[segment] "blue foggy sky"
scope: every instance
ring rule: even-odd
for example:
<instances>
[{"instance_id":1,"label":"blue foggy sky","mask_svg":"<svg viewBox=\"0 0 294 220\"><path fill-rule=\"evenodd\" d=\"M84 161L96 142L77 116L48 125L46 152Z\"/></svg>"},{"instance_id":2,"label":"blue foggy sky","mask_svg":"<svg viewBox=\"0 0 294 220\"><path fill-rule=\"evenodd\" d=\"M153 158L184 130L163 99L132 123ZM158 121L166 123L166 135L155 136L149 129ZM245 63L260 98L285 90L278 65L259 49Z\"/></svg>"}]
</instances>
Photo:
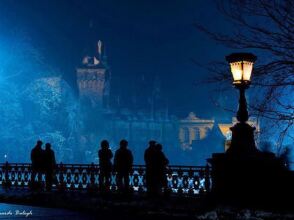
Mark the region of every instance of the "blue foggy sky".
<instances>
[{"instance_id":1,"label":"blue foggy sky","mask_svg":"<svg viewBox=\"0 0 294 220\"><path fill-rule=\"evenodd\" d=\"M128 90L127 83L140 74L158 75L162 81L163 93L168 100L171 112L180 116L186 116L191 110L201 117L221 117L225 115L231 117L230 113L224 113L221 109L214 107L211 101L211 96L218 100L217 95L211 93L212 86L205 85L201 86L194 86L195 81L203 79L210 73L194 64L192 59L196 60L201 63L206 63L216 60L222 61L227 54L231 52L210 40L193 26L193 22L200 22L213 29L226 32L230 30L217 10L213 1L179 1L120 1L44 0L40 1L36 0L1 0L0 5L0 27L3 37L6 31L14 30L14 34L21 36L24 31L35 46L50 65L62 73L63 77L75 88L75 69L79 64L87 48L94 47L97 40L101 39L105 43L113 78L122 79L122 85ZM237 101L237 97L232 101Z\"/></svg>"}]
</instances>

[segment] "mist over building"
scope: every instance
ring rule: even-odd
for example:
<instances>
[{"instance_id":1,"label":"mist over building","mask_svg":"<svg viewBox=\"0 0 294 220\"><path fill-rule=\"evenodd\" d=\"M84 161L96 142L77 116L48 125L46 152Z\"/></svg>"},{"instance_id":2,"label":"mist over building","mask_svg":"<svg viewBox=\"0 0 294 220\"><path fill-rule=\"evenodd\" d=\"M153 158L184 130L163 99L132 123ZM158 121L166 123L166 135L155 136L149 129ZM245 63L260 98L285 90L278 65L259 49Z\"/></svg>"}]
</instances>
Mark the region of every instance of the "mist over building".
<instances>
[{"instance_id":1,"label":"mist over building","mask_svg":"<svg viewBox=\"0 0 294 220\"><path fill-rule=\"evenodd\" d=\"M133 151L136 164L143 164L143 154L150 140L155 140L163 144L163 148L170 160L171 164L201 165L206 164L206 158L210 157L211 153L224 151L230 144L230 128L236 119L222 121L220 117L203 118L198 115L199 108L186 108L182 114L175 114L170 107L168 98L163 87L164 77L153 72L140 72L135 76L124 75L118 71L112 71L111 65L116 64L106 55L106 47L102 41L98 41L80 54L80 60L75 64L76 68L71 74L76 76L76 86L67 82L61 74L46 71L45 74L39 74L41 67L27 63L26 74L18 76L18 80L2 80L1 85L2 104L0 108L1 122L7 126L0 130L1 140L0 158L4 161L15 162L30 162L30 157L29 153L36 141L40 138L44 143L50 142L56 153L57 162L70 163L85 163L98 162L97 153L100 143L104 139L109 140L112 150L116 150L121 139L127 139L131 150ZM17 60L21 61L22 54L11 53L13 61ZM32 63L37 64L35 54L26 53L33 59ZM14 75L14 70L6 66L7 74ZM180 101L176 104L181 108L185 104ZM179 96L185 97L185 92L179 94ZM19 65L19 69L23 69L24 65ZM78 95L74 92L77 87ZM256 121L249 122L256 125Z\"/></svg>"},{"instance_id":2,"label":"mist over building","mask_svg":"<svg viewBox=\"0 0 294 220\"><path fill-rule=\"evenodd\" d=\"M117 148L118 144L121 139L128 139L129 145L135 156L135 163L142 164L144 151L148 144L149 140L155 140L162 144L172 164L180 163L202 165L206 163L206 159L210 156L212 152L222 152L229 146L230 138L230 128L233 123L221 123L211 119L200 119L191 111L186 118L180 118L169 113L168 102L161 92L161 83L159 77L151 74L141 75L136 79L132 79L127 85L119 82L115 77L104 50L104 45L102 41L98 41L96 48L84 55L81 64L77 69L77 83L79 91L80 113L83 125L80 130L79 139L79 149L87 154L80 155L80 160L90 162L97 161L97 150L100 142L104 139L108 139L113 150ZM131 92L124 93L124 86L132 87Z\"/></svg>"}]
</instances>

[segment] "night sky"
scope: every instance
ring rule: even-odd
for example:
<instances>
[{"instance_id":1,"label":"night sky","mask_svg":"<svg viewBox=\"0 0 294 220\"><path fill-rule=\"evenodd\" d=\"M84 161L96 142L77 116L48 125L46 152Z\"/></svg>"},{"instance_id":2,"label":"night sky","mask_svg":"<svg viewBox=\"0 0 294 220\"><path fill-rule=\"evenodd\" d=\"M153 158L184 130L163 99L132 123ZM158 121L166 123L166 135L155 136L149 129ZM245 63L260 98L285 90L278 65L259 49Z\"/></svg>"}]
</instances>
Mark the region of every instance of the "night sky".
<instances>
[{"instance_id":1,"label":"night sky","mask_svg":"<svg viewBox=\"0 0 294 220\"><path fill-rule=\"evenodd\" d=\"M121 80L123 88L128 91L128 82L142 74L158 75L162 82L164 96L168 99L171 112L181 117L186 116L190 111L194 111L198 116L206 118L231 117L231 113L226 113L212 103L211 99L218 99L222 96L212 92L214 86L206 85L195 85L195 82L202 80L210 73L194 64L193 60L204 64L215 60L224 61L224 56L232 52L212 41L193 26L193 22L200 22L214 30L226 32L230 30L224 20L219 14L213 1L197 1L193 0L165 1L136 0L120 1L48 0L28 0L24 1L18 0L1 0L0 5L0 22L1 38L5 37L6 31L13 31L20 39L23 32L29 37L32 43L39 51L48 64L63 76L65 80L75 87L75 69L79 64L87 49L95 46L96 41L100 39L105 43L108 57L113 77ZM236 97L233 101L237 101L237 94L232 88L232 94Z\"/></svg>"}]
</instances>

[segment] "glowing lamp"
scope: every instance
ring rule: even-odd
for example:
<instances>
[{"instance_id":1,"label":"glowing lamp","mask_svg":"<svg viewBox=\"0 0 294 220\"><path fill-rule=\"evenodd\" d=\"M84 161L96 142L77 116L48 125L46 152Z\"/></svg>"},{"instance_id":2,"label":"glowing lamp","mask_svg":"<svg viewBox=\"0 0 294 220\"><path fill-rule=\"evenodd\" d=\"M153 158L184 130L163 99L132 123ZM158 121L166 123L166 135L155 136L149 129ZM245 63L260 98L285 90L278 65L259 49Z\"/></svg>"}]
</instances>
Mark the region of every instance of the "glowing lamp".
<instances>
[{"instance_id":1,"label":"glowing lamp","mask_svg":"<svg viewBox=\"0 0 294 220\"><path fill-rule=\"evenodd\" d=\"M253 69L253 65L256 60L256 56L250 53L234 53L227 56L226 55L226 60L230 63L231 72L233 76L233 84L238 87L239 86L247 86L250 84L252 71Z\"/></svg>"}]
</instances>

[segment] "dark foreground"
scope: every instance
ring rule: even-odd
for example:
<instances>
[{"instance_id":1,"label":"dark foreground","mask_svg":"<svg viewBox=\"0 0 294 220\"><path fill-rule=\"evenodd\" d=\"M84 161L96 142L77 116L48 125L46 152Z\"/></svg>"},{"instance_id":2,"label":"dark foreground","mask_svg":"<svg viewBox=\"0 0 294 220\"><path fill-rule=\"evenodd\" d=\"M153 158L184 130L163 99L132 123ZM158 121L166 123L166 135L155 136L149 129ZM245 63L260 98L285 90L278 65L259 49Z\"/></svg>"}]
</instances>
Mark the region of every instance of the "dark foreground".
<instances>
[{"instance_id":1,"label":"dark foreground","mask_svg":"<svg viewBox=\"0 0 294 220\"><path fill-rule=\"evenodd\" d=\"M294 219L294 212L289 211L277 212L278 211L248 209L214 204L207 198L203 198L171 196L170 198L152 199L146 197L146 195L134 195L126 197L118 194L102 195L97 193L91 194L84 192L57 192L48 193L42 192L38 193L21 190L9 190L9 192L1 191L0 196L0 201L3 202L0 206L0 219L26 219L30 218L37 219L110 219L118 218L119 219L125 218L132 219L149 219L153 218L170 219L178 218L195 219L283 219ZM29 212L32 209L32 215L25 216L19 215L13 215L16 210ZM1 214L10 210L12 211L12 215ZM17 204L19 206L4 204L4 203Z\"/></svg>"}]
</instances>

